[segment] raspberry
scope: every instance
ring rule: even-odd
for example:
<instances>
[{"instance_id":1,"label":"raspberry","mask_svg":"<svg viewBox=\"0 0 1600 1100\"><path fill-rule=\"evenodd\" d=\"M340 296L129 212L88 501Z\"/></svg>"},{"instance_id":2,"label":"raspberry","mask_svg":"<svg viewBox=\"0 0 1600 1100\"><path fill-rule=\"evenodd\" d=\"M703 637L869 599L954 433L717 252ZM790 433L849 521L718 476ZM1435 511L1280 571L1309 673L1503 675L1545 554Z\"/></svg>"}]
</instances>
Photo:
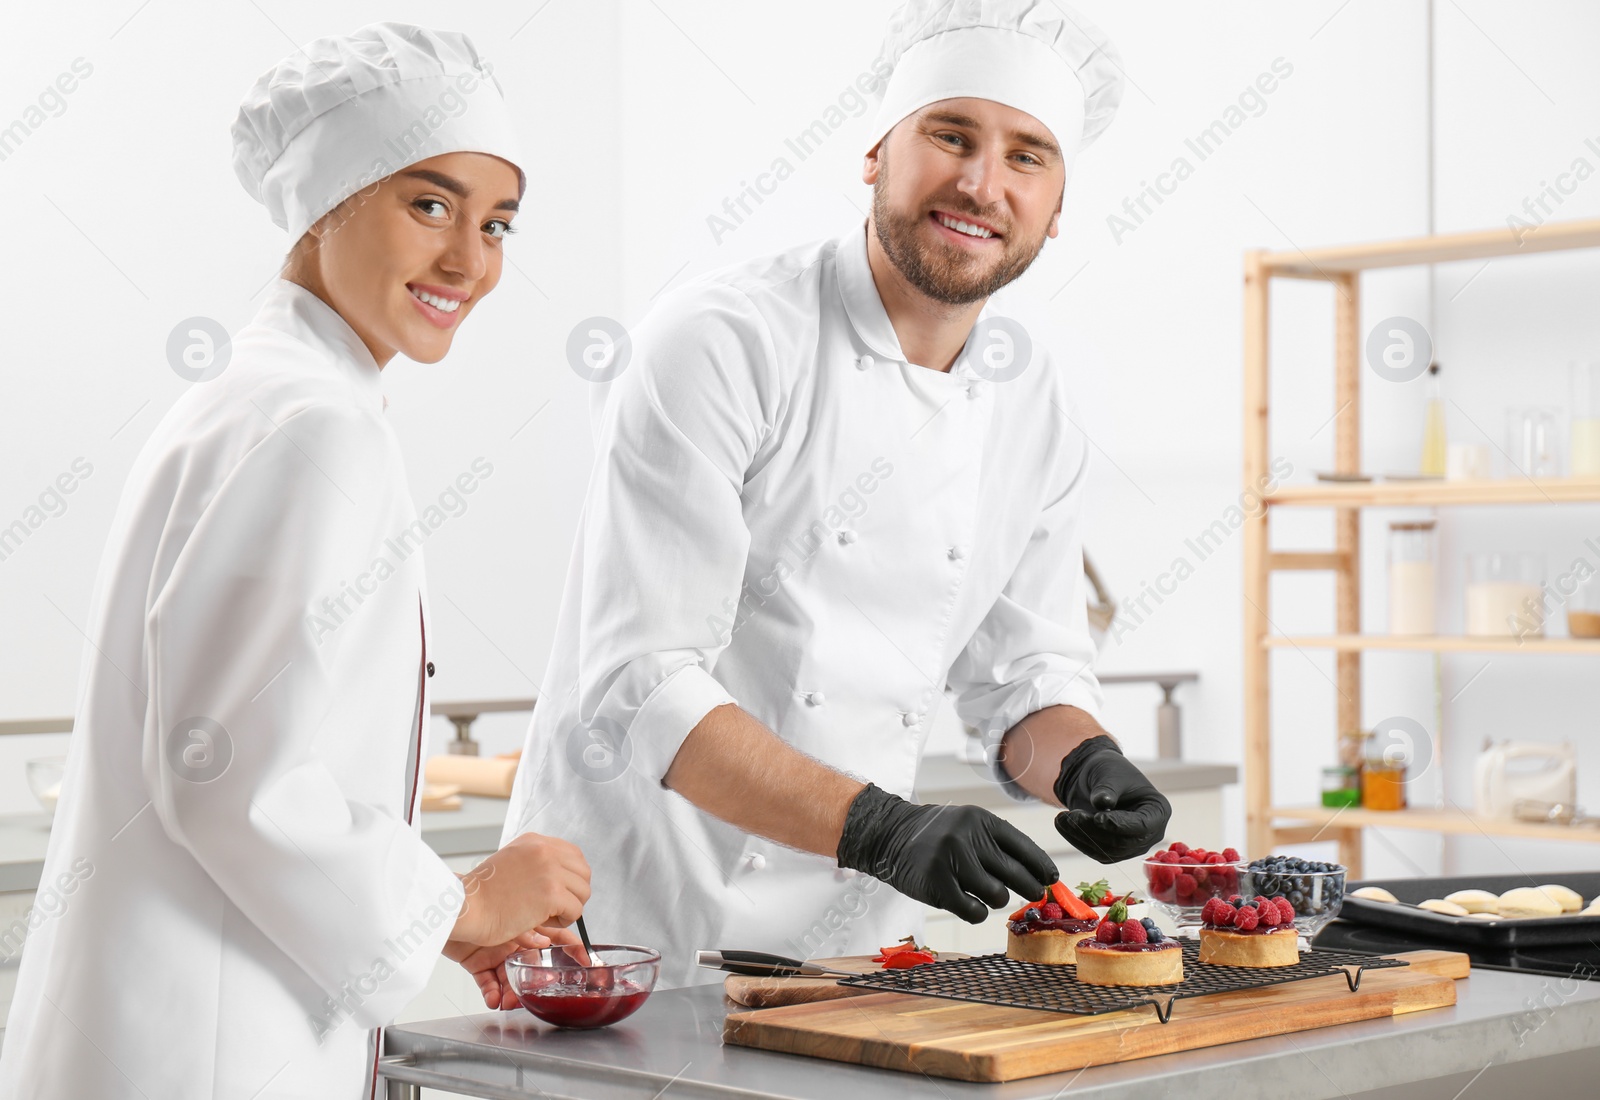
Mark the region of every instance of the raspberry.
<instances>
[{"instance_id":1,"label":"raspberry","mask_svg":"<svg viewBox=\"0 0 1600 1100\"><path fill-rule=\"evenodd\" d=\"M1230 905L1219 901L1212 923L1218 926L1225 927L1234 925L1237 911Z\"/></svg>"},{"instance_id":2,"label":"raspberry","mask_svg":"<svg viewBox=\"0 0 1600 1100\"><path fill-rule=\"evenodd\" d=\"M1164 865L1153 870L1150 879L1152 887L1156 890L1165 890L1173 886L1178 872L1174 868Z\"/></svg>"},{"instance_id":3,"label":"raspberry","mask_svg":"<svg viewBox=\"0 0 1600 1100\"><path fill-rule=\"evenodd\" d=\"M1294 907L1287 899L1281 896L1277 896L1273 900L1280 912L1283 918L1283 923L1292 923L1296 915Z\"/></svg>"},{"instance_id":4,"label":"raspberry","mask_svg":"<svg viewBox=\"0 0 1600 1100\"><path fill-rule=\"evenodd\" d=\"M1213 922L1217 906L1218 899L1214 897L1208 899L1203 905L1200 912L1200 917L1203 922Z\"/></svg>"},{"instance_id":5,"label":"raspberry","mask_svg":"<svg viewBox=\"0 0 1600 1100\"><path fill-rule=\"evenodd\" d=\"M1198 865L1200 861L1191 855L1185 854L1180 857L1179 862L1182 865Z\"/></svg>"},{"instance_id":6,"label":"raspberry","mask_svg":"<svg viewBox=\"0 0 1600 1100\"><path fill-rule=\"evenodd\" d=\"M1064 919L1065 914L1063 909L1058 903L1051 901L1040 906L1040 914L1045 920L1058 921Z\"/></svg>"},{"instance_id":7,"label":"raspberry","mask_svg":"<svg viewBox=\"0 0 1600 1100\"><path fill-rule=\"evenodd\" d=\"M1169 850L1181 856L1189 851L1188 846L1181 842L1174 842L1169 846Z\"/></svg>"},{"instance_id":8,"label":"raspberry","mask_svg":"<svg viewBox=\"0 0 1600 1100\"><path fill-rule=\"evenodd\" d=\"M1236 893L1229 896L1227 900L1230 904L1235 901L1243 900L1242 895Z\"/></svg>"},{"instance_id":9,"label":"raspberry","mask_svg":"<svg viewBox=\"0 0 1600 1100\"><path fill-rule=\"evenodd\" d=\"M1097 927L1095 933L1095 941L1102 943L1110 944L1119 942L1120 926L1114 922L1107 920L1102 920Z\"/></svg>"},{"instance_id":10,"label":"raspberry","mask_svg":"<svg viewBox=\"0 0 1600 1100\"><path fill-rule=\"evenodd\" d=\"M1175 884L1176 894L1179 898L1191 898L1197 889L1196 879L1189 873L1181 873L1177 876Z\"/></svg>"},{"instance_id":11,"label":"raspberry","mask_svg":"<svg viewBox=\"0 0 1600 1100\"><path fill-rule=\"evenodd\" d=\"M1205 864L1222 864L1226 862L1225 857L1219 853L1208 853L1204 859Z\"/></svg>"},{"instance_id":12,"label":"raspberry","mask_svg":"<svg viewBox=\"0 0 1600 1100\"><path fill-rule=\"evenodd\" d=\"M1144 943L1148 941L1147 931L1139 920L1130 919L1123 922L1120 928L1120 943Z\"/></svg>"},{"instance_id":13,"label":"raspberry","mask_svg":"<svg viewBox=\"0 0 1600 1100\"><path fill-rule=\"evenodd\" d=\"M1171 851L1159 851L1151 858L1154 860L1164 864L1175 864L1179 862L1179 854Z\"/></svg>"},{"instance_id":14,"label":"raspberry","mask_svg":"<svg viewBox=\"0 0 1600 1100\"><path fill-rule=\"evenodd\" d=\"M1235 911L1234 918L1235 926L1242 931L1249 931L1257 927L1260 918L1257 909L1251 906L1244 906Z\"/></svg>"},{"instance_id":15,"label":"raspberry","mask_svg":"<svg viewBox=\"0 0 1600 1100\"><path fill-rule=\"evenodd\" d=\"M1269 899L1262 899L1259 903L1258 911L1260 924L1269 927L1275 927L1281 924L1283 919L1280 911L1276 904Z\"/></svg>"},{"instance_id":16,"label":"raspberry","mask_svg":"<svg viewBox=\"0 0 1600 1100\"><path fill-rule=\"evenodd\" d=\"M1224 849L1222 853L1224 860L1231 863L1241 861L1241 854L1235 848L1229 847Z\"/></svg>"}]
</instances>

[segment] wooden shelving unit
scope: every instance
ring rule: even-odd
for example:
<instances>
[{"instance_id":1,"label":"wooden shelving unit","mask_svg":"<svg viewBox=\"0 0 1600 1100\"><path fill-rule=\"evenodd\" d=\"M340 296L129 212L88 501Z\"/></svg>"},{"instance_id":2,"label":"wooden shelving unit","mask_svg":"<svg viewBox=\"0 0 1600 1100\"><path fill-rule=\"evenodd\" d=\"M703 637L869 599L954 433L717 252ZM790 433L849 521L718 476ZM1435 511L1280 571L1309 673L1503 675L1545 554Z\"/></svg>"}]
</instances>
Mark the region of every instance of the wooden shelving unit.
<instances>
[{"instance_id":1,"label":"wooden shelving unit","mask_svg":"<svg viewBox=\"0 0 1600 1100\"><path fill-rule=\"evenodd\" d=\"M1243 688L1247 841L1251 855L1265 855L1279 845L1334 838L1341 862L1359 877L1362 863L1361 829L1374 826L1421 829L1460 835L1513 836L1546 839L1600 840L1600 830L1477 818L1462 809L1384 811L1275 806L1271 791L1270 660L1274 648L1334 650L1338 693L1336 730L1357 729L1361 724L1361 658L1366 650L1600 655L1600 642L1583 640L1450 637L1404 638L1360 634L1360 519L1364 508L1600 502L1600 480L1592 477L1458 481L1334 482L1278 486L1243 527ZM1244 264L1244 464L1244 488L1251 493L1269 480L1269 329L1271 280L1285 278L1326 282L1335 292L1334 349L1335 471L1353 475L1361 470L1361 273L1370 269L1516 256L1600 246L1600 219L1548 223L1522 235L1508 228L1300 251L1247 251ZM1336 580L1335 634L1307 637L1272 633L1269 576L1278 571L1332 571ZM1273 511L1296 506L1333 508L1336 546L1326 552L1273 552L1269 543Z\"/></svg>"}]
</instances>

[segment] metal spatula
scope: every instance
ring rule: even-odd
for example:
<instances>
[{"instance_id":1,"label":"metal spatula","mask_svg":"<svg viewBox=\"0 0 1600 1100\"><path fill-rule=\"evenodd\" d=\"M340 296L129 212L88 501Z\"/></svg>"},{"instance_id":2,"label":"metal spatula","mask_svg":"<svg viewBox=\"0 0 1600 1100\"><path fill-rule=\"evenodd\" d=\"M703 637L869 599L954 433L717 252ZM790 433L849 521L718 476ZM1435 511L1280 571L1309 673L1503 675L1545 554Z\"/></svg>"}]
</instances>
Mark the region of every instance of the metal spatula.
<instances>
[{"instance_id":1,"label":"metal spatula","mask_svg":"<svg viewBox=\"0 0 1600 1100\"><path fill-rule=\"evenodd\" d=\"M719 970L741 975L762 977L858 977L855 973L821 966L810 962L762 952L731 950L701 950L696 957L699 967Z\"/></svg>"}]
</instances>

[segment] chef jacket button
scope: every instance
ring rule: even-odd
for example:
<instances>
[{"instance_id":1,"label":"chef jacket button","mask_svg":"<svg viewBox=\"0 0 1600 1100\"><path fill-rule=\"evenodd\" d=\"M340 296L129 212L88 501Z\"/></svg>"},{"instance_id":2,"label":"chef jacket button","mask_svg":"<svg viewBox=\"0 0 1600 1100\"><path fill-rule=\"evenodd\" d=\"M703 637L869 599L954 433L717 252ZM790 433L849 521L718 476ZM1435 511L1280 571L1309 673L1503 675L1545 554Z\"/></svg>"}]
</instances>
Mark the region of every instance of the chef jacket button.
<instances>
[{"instance_id":1,"label":"chef jacket button","mask_svg":"<svg viewBox=\"0 0 1600 1100\"><path fill-rule=\"evenodd\" d=\"M766 863L764 856L759 853L753 853L747 857L746 862L749 870L753 871L759 871L763 869Z\"/></svg>"},{"instance_id":2,"label":"chef jacket button","mask_svg":"<svg viewBox=\"0 0 1600 1100\"><path fill-rule=\"evenodd\" d=\"M909 712L903 712L901 716L903 725L909 728L915 726L919 720L919 715Z\"/></svg>"},{"instance_id":3,"label":"chef jacket button","mask_svg":"<svg viewBox=\"0 0 1600 1100\"><path fill-rule=\"evenodd\" d=\"M834 870L834 877L836 881L841 882L847 881L851 876L850 870L841 867Z\"/></svg>"},{"instance_id":4,"label":"chef jacket button","mask_svg":"<svg viewBox=\"0 0 1600 1100\"><path fill-rule=\"evenodd\" d=\"M872 355L868 354L859 357L856 362L857 369L865 371L872 368L875 364L875 360Z\"/></svg>"},{"instance_id":5,"label":"chef jacket button","mask_svg":"<svg viewBox=\"0 0 1600 1100\"><path fill-rule=\"evenodd\" d=\"M842 545L848 545L855 542L858 536L856 532L850 529L842 529L837 533L838 542Z\"/></svg>"},{"instance_id":6,"label":"chef jacket button","mask_svg":"<svg viewBox=\"0 0 1600 1100\"><path fill-rule=\"evenodd\" d=\"M430 661L426 663L426 670L427 676L431 678L435 675L435 667L433 662Z\"/></svg>"},{"instance_id":7,"label":"chef jacket button","mask_svg":"<svg viewBox=\"0 0 1600 1100\"><path fill-rule=\"evenodd\" d=\"M970 399L975 399L981 396L981 382L974 380L968 383L966 387L966 396Z\"/></svg>"},{"instance_id":8,"label":"chef jacket button","mask_svg":"<svg viewBox=\"0 0 1600 1100\"><path fill-rule=\"evenodd\" d=\"M809 692L804 694L804 701L810 706L822 706L825 701L825 695L821 692Z\"/></svg>"},{"instance_id":9,"label":"chef jacket button","mask_svg":"<svg viewBox=\"0 0 1600 1100\"><path fill-rule=\"evenodd\" d=\"M948 558L953 561L957 561L962 560L965 556L965 552L963 548L957 544L948 548L947 553Z\"/></svg>"}]
</instances>

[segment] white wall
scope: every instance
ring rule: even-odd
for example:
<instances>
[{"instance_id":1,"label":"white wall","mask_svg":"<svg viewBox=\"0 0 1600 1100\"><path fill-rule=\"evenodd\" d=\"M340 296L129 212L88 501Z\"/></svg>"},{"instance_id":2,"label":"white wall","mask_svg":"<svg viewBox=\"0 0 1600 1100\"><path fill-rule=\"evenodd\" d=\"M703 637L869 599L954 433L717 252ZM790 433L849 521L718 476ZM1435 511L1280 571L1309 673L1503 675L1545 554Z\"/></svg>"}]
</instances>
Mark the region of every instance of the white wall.
<instances>
[{"instance_id":1,"label":"white wall","mask_svg":"<svg viewBox=\"0 0 1600 1100\"><path fill-rule=\"evenodd\" d=\"M1240 254L1427 232L1429 19L1437 48L1435 221L1440 231L1496 225L1578 155L1600 168L1600 90L1593 64L1600 17L1577 0L1503 4L1233 3L1080 1L1120 45L1130 83L1118 121L1079 161L1059 237L1025 280L1051 312L1098 453L1088 543L1114 591L1126 598L1153 582L1240 494ZM496 60L540 166L509 252L517 264L441 366L391 365L386 382L418 499L427 498L478 454L497 472L429 547L441 697L527 694L543 672L588 454L588 386L567 369L562 348L574 323L597 314L634 322L662 289L701 271L842 230L862 218L870 192L858 179L865 118L852 117L804 160L785 143L835 107L851 114L850 87L873 59L888 0L818 0L805 6L688 0L476 5L448 15ZM0 72L0 124L80 55L96 66L66 107L0 165L7 301L25 303L0 412L0 520L13 516L80 454L96 472L0 572L0 716L69 712L90 582L124 470L180 386L161 353L168 330L193 313L244 324L284 242L231 177L226 126L247 83L297 41L381 18L438 21L436 7L333 3L244 5L150 5L120 29L132 6L99 5L65 28L39 8L14 12ZM1587 255L1441 267L1432 324L1452 396L1485 426L1537 389L1558 398L1567 357L1599 354L1592 302L1600 264ZM1197 668L1203 681L1183 691L1188 756L1236 761L1240 751L1238 539L1231 540L1102 657L1105 669ZM1484 734L1585 737L1586 800L1599 805L1595 738L1576 716L1594 713L1595 678L1583 662L1500 657L1445 712L1443 766L1453 796L1471 797L1466 771ZM1302 479L1331 464L1331 292L1298 283L1274 291L1272 448ZM1276 784L1285 800L1310 800L1334 739L1331 656L1275 655ZM1442 515L1445 561L1493 541L1546 550L1554 568L1600 527L1592 511L1524 509ZM1369 870L1595 862L1584 847L1538 852L1391 833L1369 844ZM1421 390L1364 376L1366 465L1380 471L1415 467ZM1366 719L1412 714L1433 729L1433 661L1420 655L1369 655ZM1284 577L1274 584L1275 617L1286 630L1331 629L1331 585L1325 577ZM1362 321L1431 314L1425 270L1368 276ZM1293 70L1204 161L1187 146L1277 62ZM1107 721L1138 750L1153 751L1151 692L1114 690ZM1107 222L1182 156L1193 171L1131 231ZM1366 522L1368 627L1382 624L1383 513ZM1332 535L1326 516L1286 514L1277 521L1277 547L1325 547ZM0 809L25 802L15 758L37 746L0 745ZM1446 698L1476 673L1482 658L1450 657L1440 667ZM761 196L731 231L707 224L749 185ZM1596 214L1600 181L1566 198L1560 218ZM490 749L518 743L521 719L483 722ZM1242 808L1231 793L1232 840L1242 839ZM777 157L793 174L771 187Z\"/></svg>"}]
</instances>

